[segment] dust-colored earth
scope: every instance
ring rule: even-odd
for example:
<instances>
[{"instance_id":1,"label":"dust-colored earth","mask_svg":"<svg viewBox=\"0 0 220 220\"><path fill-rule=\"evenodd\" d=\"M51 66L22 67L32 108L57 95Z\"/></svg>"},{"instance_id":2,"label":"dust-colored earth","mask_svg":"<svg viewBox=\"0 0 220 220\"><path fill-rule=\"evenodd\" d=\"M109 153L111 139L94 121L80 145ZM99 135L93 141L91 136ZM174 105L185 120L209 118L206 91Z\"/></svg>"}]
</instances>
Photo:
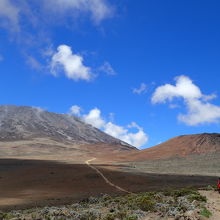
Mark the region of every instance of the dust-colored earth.
<instances>
[{"instance_id":1,"label":"dust-colored earth","mask_svg":"<svg viewBox=\"0 0 220 220\"><path fill-rule=\"evenodd\" d=\"M95 160L97 159L95 158L93 158L84 162L92 169L96 171L96 173L98 173L103 179L106 183L107 184L122 192L127 193L133 193L131 192L130 192L123 188L111 182L99 169L89 163Z\"/></svg>"},{"instance_id":2,"label":"dust-colored earth","mask_svg":"<svg viewBox=\"0 0 220 220\"><path fill-rule=\"evenodd\" d=\"M76 200L84 199L90 196L98 196L104 194L116 195L123 194L120 190L106 183L102 176L92 169L86 164L68 164L50 161L7 159L0 159L0 209L13 209L39 206L52 205L67 204ZM140 173L124 172L118 171L117 166L113 169L103 168L102 166L95 164L91 165L95 167L112 183L129 192L155 191L170 188L180 188L188 186L194 186L198 187L205 186L216 183L216 177L195 176L167 175Z\"/></svg>"},{"instance_id":3,"label":"dust-colored earth","mask_svg":"<svg viewBox=\"0 0 220 220\"><path fill-rule=\"evenodd\" d=\"M201 194L205 196L206 196L207 200L207 206L208 210L210 210L212 214L212 216L208 219L213 220L220 220L220 194L218 192L214 191L200 191Z\"/></svg>"}]
</instances>

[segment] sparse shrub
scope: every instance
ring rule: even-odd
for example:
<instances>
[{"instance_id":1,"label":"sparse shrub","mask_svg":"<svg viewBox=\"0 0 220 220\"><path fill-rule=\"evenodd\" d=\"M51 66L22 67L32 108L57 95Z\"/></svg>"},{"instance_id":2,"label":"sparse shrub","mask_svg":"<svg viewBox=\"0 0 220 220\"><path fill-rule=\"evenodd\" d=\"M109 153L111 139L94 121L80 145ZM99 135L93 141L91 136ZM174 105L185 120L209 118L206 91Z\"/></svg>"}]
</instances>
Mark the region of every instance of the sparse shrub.
<instances>
[{"instance_id":1,"label":"sparse shrub","mask_svg":"<svg viewBox=\"0 0 220 220\"><path fill-rule=\"evenodd\" d=\"M51 216L47 216L49 215L45 216L45 220L51 220L52 219Z\"/></svg>"},{"instance_id":2,"label":"sparse shrub","mask_svg":"<svg viewBox=\"0 0 220 220\"><path fill-rule=\"evenodd\" d=\"M206 187L201 189L204 189L202 190L212 191L216 191L217 189L217 185L209 185Z\"/></svg>"},{"instance_id":3,"label":"sparse shrub","mask_svg":"<svg viewBox=\"0 0 220 220\"><path fill-rule=\"evenodd\" d=\"M138 219L137 215L130 215L126 217L125 220L138 220Z\"/></svg>"},{"instance_id":4,"label":"sparse shrub","mask_svg":"<svg viewBox=\"0 0 220 220\"><path fill-rule=\"evenodd\" d=\"M113 198L109 195L106 194L102 197L103 201L107 201L112 199Z\"/></svg>"},{"instance_id":5,"label":"sparse shrub","mask_svg":"<svg viewBox=\"0 0 220 220\"><path fill-rule=\"evenodd\" d=\"M94 198L92 197L85 199L78 203L61 207L46 207L42 209L41 208L18 211L7 213L0 212L0 220L8 220L12 217L8 214L13 214L13 215L22 219L34 219L57 220L71 219L86 220L137 220L146 216L146 212L152 212L156 211L163 216L173 217L179 214L182 214L186 211L193 210L197 207L202 207L200 214L201 215L206 217L211 215L210 211L202 206L206 201L206 197L202 196L198 191L191 188L184 188L186 189L174 190L168 190L164 192L148 192L124 195L122 196L112 197L108 195L104 195L100 198ZM193 204L192 201L196 201Z\"/></svg>"},{"instance_id":6,"label":"sparse shrub","mask_svg":"<svg viewBox=\"0 0 220 220\"><path fill-rule=\"evenodd\" d=\"M144 196L137 199L137 204L138 208L142 210L143 211L154 211L155 206L155 202L151 200L149 196Z\"/></svg>"},{"instance_id":7,"label":"sparse shrub","mask_svg":"<svg viewBox=\"0 0 220 220\"><path fill-rule=\"evenodd\" d=\"M4 220L4 219L6 215L6 213L0 212L0 220Z\"/></svg>"},{"instance_id":8,"label":"sparse shrub","mask_svg":"<svg viewBox=\"0 0 220 220\"><path fill-rule=\"evenodd\" d=\"M6 213L0 212L0 220L7 220L13 218L14 216L9 213Z\"/></svg>"},{"instance_id":9,"label":"sparse shrub","mask_svg":"<svg viewBox=\"0 0 220 220\"><path fill-rule=\"evenodd\" d=\"M200 212L200 215L205 217L208 218L212 216L212 213L205 207L204 206Z\"/></svg>"},{"instance_id":10,"label":"sparse shrub","mask_svg":"<svg viewBox=\"0 0 220 220\"><path fill-rule=\"evenodd\" d=\"M173 192L173 196L180 197L189 195L193 194L197 194L199 193L195 190L193 189L183 188L185 189L178 190L174 190Z\"/></svg>"},{"instance_id":11,"label":"sparse shrub","mask_svg":"<svg viewBox=\"0 0 220 220\"><path fill-rule=\"evenodd\" d=\"M133 216L131 215L126 211L128 210L119 210L121 211L117 211L113 213L109 213L102 219L105 220L113 220L117 219L122 220L133 220L132 218L130 219L129 217Z\"/></svg>"},{"instance_id":12,"label":"sparse shrub","mask_svg":"<svg viewBox=\"0 0 220 220\"><path fill-rule=\"evenodd\" d=\"M109 213L102 219L105 220L115 220L115 214Z\"/></svg>"},{"instance_id":13,"label":"sparse shrub","mask_svg":"<svg viewBox=\"0 0 220 220\"><path fill-rule=\"evenodd\" d=\"M203 202L207 202L207 198L206 197L199 194L192 194L188 196L188 200L192 202L192 201L196 200L197 201Z\"/></svg>"}]
</instances>

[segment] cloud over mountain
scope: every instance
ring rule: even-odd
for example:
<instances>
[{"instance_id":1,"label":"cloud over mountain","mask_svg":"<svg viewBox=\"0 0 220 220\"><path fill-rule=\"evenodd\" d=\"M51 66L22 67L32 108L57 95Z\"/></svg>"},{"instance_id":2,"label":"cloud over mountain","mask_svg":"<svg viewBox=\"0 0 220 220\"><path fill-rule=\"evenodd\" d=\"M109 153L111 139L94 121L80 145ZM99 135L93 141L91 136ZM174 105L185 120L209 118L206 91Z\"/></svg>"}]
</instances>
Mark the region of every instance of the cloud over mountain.
<instances>
[{"instance_id":1,"label":"cloud over mountain","mask_svg":"<svg viewBox=\"0 0 220 220\"><path fill-rule=\"evenodd\" d=\"M138 148L144 145L148 142L148 135L144 132L143 128L139 126L134 122L127 126L121 126L109 121L106 121L102 116L100 109L96 108L90 110L88 114L81 115L81 116L86 123L90 124L95 127L102 130L106 133L110 135L134 146ZM138 132L133 132L129 129L136 129L137 131ZM75 109L74 105L71 109L74 107L74 109Z\"/></svg>"}]
</instances>

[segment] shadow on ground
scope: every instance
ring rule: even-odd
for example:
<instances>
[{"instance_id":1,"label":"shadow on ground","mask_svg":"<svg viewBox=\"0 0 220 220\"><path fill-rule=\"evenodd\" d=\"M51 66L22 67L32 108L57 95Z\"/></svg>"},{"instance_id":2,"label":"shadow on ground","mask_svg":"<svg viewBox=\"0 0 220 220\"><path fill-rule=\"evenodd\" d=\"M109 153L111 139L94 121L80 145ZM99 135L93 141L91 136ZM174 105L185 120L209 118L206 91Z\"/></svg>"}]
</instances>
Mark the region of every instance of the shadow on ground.
<instances>
[{"instance_id":1,"label":"shadow on ground","mask_svg":"<svg viewBox=\"0 0 220 220\"><path fill-rule=\"evenodd\" d=\"M42 206L48 206L53 205L66 204L92 196L98 196L105 194L117 195L122 193L114 188L106 184L104 180L93 170L85 164L66 164L57 162L33 160L0 159L0 210L26 208ZM104 168L97 165L96 167L113 183L124 188L131 192L152 191L152 190L157 191L169 188L177 188L193 186L196 187L200 187L215 184L216 182L216 177L200 176L167 175L138 173L130 173Z\"/></svg>"}]
</instances>

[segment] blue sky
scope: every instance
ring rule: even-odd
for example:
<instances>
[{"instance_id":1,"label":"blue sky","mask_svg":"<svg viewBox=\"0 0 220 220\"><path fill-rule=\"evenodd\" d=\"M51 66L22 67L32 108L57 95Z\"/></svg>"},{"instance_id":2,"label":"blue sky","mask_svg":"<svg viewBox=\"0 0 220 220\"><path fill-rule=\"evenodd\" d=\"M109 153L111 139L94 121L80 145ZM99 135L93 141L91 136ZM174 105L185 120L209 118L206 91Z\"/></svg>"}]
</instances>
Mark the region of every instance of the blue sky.
<instances>
[{"instance_id":1,"label":"blue sky","mask_svg":"<svg viewBox=\"0 0 220 220\"><path fill-rule=\"evenodd\" d=\"M141 0L137 1L131 0L40 0L0 0L0 76L1 83L0 92L1 104L8 104L38 106L53 112L76 114L95 126L140 148L150 147L177 135L208 132L219 132L220 106L219 90L220 80L220 40L220 2L216 0L166 0Z\"/></svg>"}]
</instances>

